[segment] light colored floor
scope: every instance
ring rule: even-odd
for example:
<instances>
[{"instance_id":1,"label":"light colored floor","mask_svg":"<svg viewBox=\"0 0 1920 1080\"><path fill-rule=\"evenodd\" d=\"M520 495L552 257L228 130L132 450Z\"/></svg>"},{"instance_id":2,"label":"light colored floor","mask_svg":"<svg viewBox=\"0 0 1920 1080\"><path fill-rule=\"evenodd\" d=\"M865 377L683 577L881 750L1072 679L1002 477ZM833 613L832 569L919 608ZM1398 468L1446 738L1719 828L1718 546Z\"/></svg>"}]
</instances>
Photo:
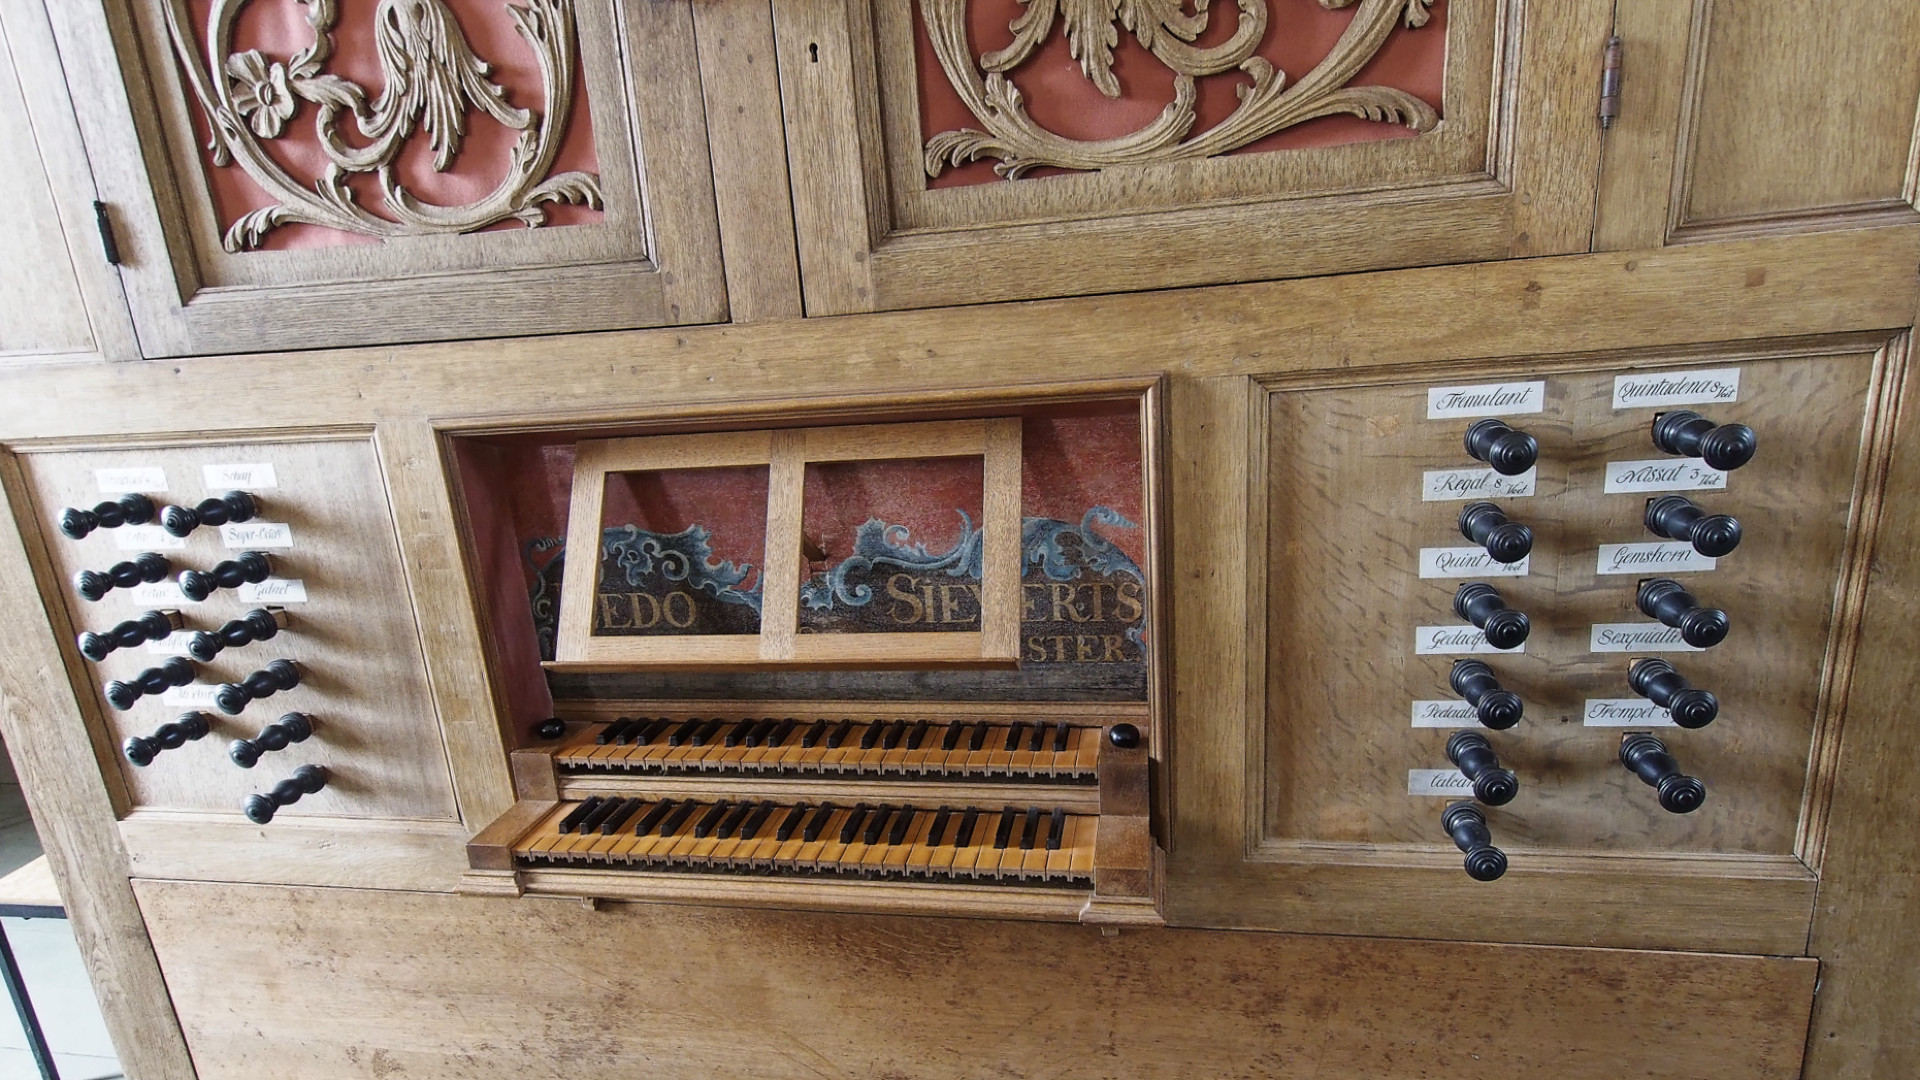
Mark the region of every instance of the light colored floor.
<instances>
[{"instance_id":1,"label":"light colored floor","mask_svg":"<svg viewBox=\"0 0 1920 1080\"><path fill-rule=\"evenodd\" d=\"M69 925L65 920L5 918L4 927L44 1033L54 1052L61 1080L100 1080L122 1076L116 1055L106 1030ZM4 747L0 745L0 876L38 857L42 849ZM0 1079L29 1080L38 1076L23 1032L10 1003L0 999Z\"/></svg>"}]
</instances>

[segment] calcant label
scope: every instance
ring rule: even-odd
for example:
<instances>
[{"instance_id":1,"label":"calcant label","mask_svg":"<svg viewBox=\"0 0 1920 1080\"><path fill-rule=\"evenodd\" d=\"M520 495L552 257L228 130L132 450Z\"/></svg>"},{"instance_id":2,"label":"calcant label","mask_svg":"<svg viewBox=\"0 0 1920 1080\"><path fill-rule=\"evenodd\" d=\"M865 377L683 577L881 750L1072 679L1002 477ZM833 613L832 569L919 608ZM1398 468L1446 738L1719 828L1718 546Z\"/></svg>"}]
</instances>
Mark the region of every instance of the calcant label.
<instances>
[{"instance_id":1,"label":"calcant label","mask_svg":"<svg viewBox=\"0 0 1920 1080\"><path fill-rule=\"evenodd\" d=\"M1654 622L1632 622L1630 623L1595 624L1591 627L1590 652L1602 653L1645 652L1698 652L1702 650L1685 643L1680 630Z\"/></svg>"},{"instance_id":2,"label":"calcant label","mask_svg":"<svg viewBox=\"0 0 1920 1080\"><path fill-rule=\"evenodd\" d=\"M1520 497L1535 495L1536 469L1531 468L1518 475L1504 476L1490 468L1480 469L1469 468L1449 470L1429 470L1423 472L1422 501L1447 501Z\"/></svg>"},{"instance_id":3,"label":"calcant label","mask_svg":"<svg viewBox=\"0 0 1920 1080\"><path fill-rule=\"evenodd\" d=\"M1412 728L1461 728L1480 727L1475 707L1461 699L1442 699L1438 700L1417 700L1412 702L1411 714Z\"/></svg>"},{"instance_id":4,"label":"calcant label","mask_svg":"<svg viewBox=\"0 0 1920 1080\"><path fill-rule=\"evenodd\" d=\"M1525 653L1525 642L1511 649L1503 650L1491 646L1483 631L1471 625L1450 625L1446 626L1419 626L1415 632L1415 651L1417 655L1506 653L1512 654Z\"/></svg>"},{"instance_id":5,"label":"calcant label","mask_svg":"<svg viewBox=\"0 0 1920 1080\"><path fill-rule=\"evenodd\" d=\"M141 583L128 590L128 594L132 600L139 604L164 606L201 603L185 596L176 580L165 579L152 583Z\"/></svg>"},{"instance_id":6,"label":"calcant label","mask_svg":"<svg viewBox=\"0 0 1920 1080\"><path fill-rule=\"evenodd\" d=\"M163 704L175 707L200 707L215 706L219 687L213 684L194 683L186 686L169 688L162 695Z\"/></svg>"},{"instance_id":7,"label":"calcant label","mask_svg":"<svg viewBox=\"0 0 1920 1080\"><path fill-rule=\"evenodd\" d=\"M1431 387L1428 391L1428 419L1436 419L1471 416L1478 417L1519 414L1540 413L1544 408L1544 381Z\"/></svg>"},{"instance_id":8,"label":"calcant label","mask_svg":"<svg viewBox=\"0 0 1920 1080\"><path fill-rule=\"evenodd\" d=\"M243 583L237 590L238 599L244 603L293 603L306 602L308 598L302 579L292 579L269 578L259 583Z\"/></svg>"},{"instance_id":9,"label":"calcant label","mask_svg":"<svg viewBox=\"0 0 1920 1080\"><path fill-rule=\"evenodd\" d=\"M1530 555L1514 563L1504 564L1495 561L1484 548L1472 546L1421 549L1419 576L1423 578L1494 577L1520 577L1528 575Z\"/></svg>"},{"instance_id":10,"label":"calcant label","mask_svg":"<svg viewBox=\"0 0 1920 1080\"><path fill-rule=\"evenodd\" d=\"M93 470L97 488L101 493L114 494L132 492L165 492L167 485L164 469L159 467L122 467Z\"/></svg>"},{"instance_id":11,"label":"calcant label","mask_svg":"<svg viewBox=\"0 0 1920 1080\"><path fill-rule=\"evenodd\" d=\"M186 548L186 538L173 536L158 524L124 525L111 531L118 549L128 551L180 550Z\"/></svg>"},{"instance_id":12,"label":"calcant label","mask_svg":"<svg viewBox=\"0 0 1920 1080\"><path fill-rule=\"evenodd\" d=\"M210 489L248 488L253 489L277 487L277 478L273 464L268 463L203 465L203 477L205 485Z\"/></svg>"},{"instance_id":13,"label":"calcant label","mask_svg":"<svg viewBox=\"0 0 1920 1080\"><path fill-rule=\"evenodd\" d=\"M1613 409L1730 402L1737 401L1741 368L1684 372L1655 372L1616 376L1614 383Z\"/></svg>"},{"instance_id":14,"label":"calcant label","mask_svg":"<svg viewBox=\"0 0 1920 1080\"><path fill-rule=\"evenodd\" d=\"M1582 725L1589 727L1622 727L1675 726L1668 711L1643 698L1627 699L1586 699Z\"/></svg>"},{"instance_id":15,"label":"calcant label","mask_svg":"<svg viewBox=\"0 0 1920 1080\"><path fill-rule=\"evenodd\" d=\"M1436 796L1473 798L1473 783L1457 770L1447 769L1413 769L1408 771L1408 784L1407 793L1411 796Z\"/></svg>"},{"instance_id":16,"label":"calcant label","mask_svg":"<svg viewBox=\"0 0 1920 1080\"><path fill-rule=\"evenodd\" d=\"M248 522L244 523L229 523L219 527L223 543L228 548L293 548L293 539L290 526L284 523L264 522Z\"/></svg>"},{"instance_id":17,"label":"calcant label","mask_svg":"<svg viewBox=\"0 0 1920 1080\"><path fill-rule=\"evenodd\" d=\"M1718 560L1699 554L1689 542L1643 542L1600 545L1596 573L1603 575L1634 574L1653 572L1675 572L1708 571L1715 569Z\"/></svg>"},{"instance_id":18,"label":"calcant label","mask_svg":"<svg viewBox=\"0 0 1920 1080\"><path fill-rule=\"evenodd\" d=\"M1606 464L1604 493L1631 493L1723 489L1727 486L1727 473L1707 467L1701 458L1667 458L1652 460L1610 462Z\"/></svg>"}]
</instances>

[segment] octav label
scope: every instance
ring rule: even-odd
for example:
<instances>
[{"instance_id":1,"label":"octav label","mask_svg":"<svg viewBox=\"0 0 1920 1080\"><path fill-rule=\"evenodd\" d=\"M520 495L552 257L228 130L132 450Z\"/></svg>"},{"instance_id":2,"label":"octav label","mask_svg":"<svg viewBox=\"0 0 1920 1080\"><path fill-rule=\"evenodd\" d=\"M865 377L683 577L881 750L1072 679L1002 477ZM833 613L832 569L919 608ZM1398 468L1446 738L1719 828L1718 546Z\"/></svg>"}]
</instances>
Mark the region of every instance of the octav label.
<instances>
[{"instance_id":1,"label":"octav label","mask_svg":"<svg viewBox=\"0 0 1920 1080\"><path fill-rule=\"evenodd\" d=\"M1423 473L1422 501L1455 501L1533 496L1535 492L1536 469L1531 468L1518 475L1504 476L1491 469L1428 470Z\"/></svg>"},{"instance_id":2,"label":"octav label","mask_svg":"<svg viewBox=\"0 0 1920 1080\"><path fill-rule=\"evenodd\" d=\"M1617 376L1614 383L1613 408L1661 407L1687 404L1720 403L1737 401L1741 368L1729 368L1699 371L1643 373Z\"/></svg>"},{"instance_id":3,"label":"octav label","mask_svg":"<svg viewBox=\"0 0 1920 1080\"><path fill-rule=\"evenodd\" d=\"M1525 642L1508 650L1497 649L1488 642L1483 631L1471 625L1416 626L1415 635L1416 655L1505 653L1512 654L1525 653Z\"/></svg>"},{"instance_id":4,"label":"octav label","mask_svg":"<svg viewBox=\"0 0 1920 1080\"><path fill-rule=\"evenodd\" d=\"M254 463L250 464L224 464L203 466L203 480L209 489L243 488L252 489L277 487L277 479L274 467L271 463Z\"/></svg>"},{"instance_id":5,"label":"octav label","mask_svg":"<svg viewBox=\"0 0 1920 1080\"><path fill-rule=\"evenodd\" d=\"M113 494L132 492L165 492L167 485L164 469L160 467L122 467L94 469L97 490L102 493Z\"/></svg>"},{"instance_id":6,"label":"octav label","mask_svg":"<svg viewBox=\"0 0 1920 1080\"><path fill-rule=\"evenodd\" d=\"M1408 795L1413 796L1439 796L1471 798L1473 794L1472 782L1457 770L1445 769L1413 769L1408 771Z\"/></svg>"},{"instance_id":7,"label":"octav label","mask_svg":"<svg viewBox=\"0 0 1920 1080\"><path fill-rule=\"evenodd\" d=\"M194 683L185 686L168 688L162 695L162 702L168 706L181 707L198 707L215 706L219 687L213 684Z\"/></svg>"},{"instance_id":8,"label":"octav label","mask_svg":"<svg viewBox=\"0 0 1920 1080\"><path fill-rule=\"evenodd\" d=\"M1700 554L1687 542L1643 542L1600 545L1596 573L1603 575L1634 574L1650 572L1675 572L1708 571L1715 569L1718 560Z\"/></svg>"},{"instance_id":9,"label":"octav label","mask_svg":"<svg viewBox=\"0 0 1920 1080\"><path fill-rule=\"evenodd\" d=\"M1702 650L1686 643L1683 639L1680 630L1659 623L1636 622L1591 625L1590 651L1601 653L1640 652L1697 652Z\"/></svg>"},{"instance_id":10,"label":"octav label","mask_svg":"<svg viewBox=\"0 0 1920 1080\"><path fill-rule=\"evenodd\" d=\"M243 583L237 590L238 599L243 603L293 603L306 602L308 598L302 579L269 578L259 583Z\"/></svg>"},{"instance_id":11,"label":"octav label","mask_svg":"<svg viewBox=\"0 0 1920 1080\"><path fill-rule=\"evenodd\" d=\"M1649 492L1724 489L1727 484L1727 472L1708 468L1701 458L1666 459L1611 462L1606 465L1604 493L1642 493Z\"/></svg>"},{"instance_id":12,"label":"octav label","mask_svg":"<svg viewBox=\"0 0 1920 1080\"><path fill-rule=\"evenodd\" d=\"M1518 414L1541 413L1544 408L1544 381L1521 382L1431 387L1428 392L1428 419L1437 419L1470 416L1480 417Z\"/></svg>"},{"instance_id":13,"label":"octav label","mask_svg":"<svg viewBox=\"0 0 1920 1080\"><path fill-rule=\"evenodd\" d=\"M129 595L136 603L146 605L165 605L194 604L201 603L185 596L176 580L164 579L157 582L138 584L129 590Z\"/></svg>"},{"instance_id":14,"label":"octav label","mask_svg":"<svg viewBox=\"0 0 1920 1080\"><path fill-rule=\"evenodd\" d=\"M1475 707L1461 699L1441 699L1437 700L1417 700L1412 702L1411 716L1413 728L1463 728L1480 726Z\"/></svg>"},{"instance_id":15,"label":"octav label","mask_svg":"<svg viewBox=\"0 0 1920 1080\"><path fill-rule=\"evenodd\" d=\"M172 535L156 524L139 525L124 525L111 531L118 549L128 551L178 550L186 548L186 538Z\"/></svg>"},{"instance_id":16,"label":"octav label","mask_svg":"<svg viewBox=\"0 0 1920 1080\"><path fill-rule=\"evenodd\" d=\"M290 548L294 546L290 526L284 523L265 522L226 523L219 528L223 543L228 548Z\"/></svg>"},{"instance_id":17,"label":"octav label","mask_svg":"<svg viewBox=\"0 0 1920 1080\"><path fill-rule=\"evenodd\" d=\"M1493 577L1523 577L1529 573L1530 555L1514 563L1506 564L1495 561L1484 548L1471 546L1439 548L1421 548L1419 576L1423 578Z\"/></svg>"},{"instance_id":18,"label":"octav label","mask_svg":"<svg viewBox=\"0 0 1920 1080\"><path fill-rule=\"evenodd\" d=\"M1588 727L1620 727L1675 726L1668 711L1645 699L1586 699L1582 724Z\"/></svg>"}]
</instances>

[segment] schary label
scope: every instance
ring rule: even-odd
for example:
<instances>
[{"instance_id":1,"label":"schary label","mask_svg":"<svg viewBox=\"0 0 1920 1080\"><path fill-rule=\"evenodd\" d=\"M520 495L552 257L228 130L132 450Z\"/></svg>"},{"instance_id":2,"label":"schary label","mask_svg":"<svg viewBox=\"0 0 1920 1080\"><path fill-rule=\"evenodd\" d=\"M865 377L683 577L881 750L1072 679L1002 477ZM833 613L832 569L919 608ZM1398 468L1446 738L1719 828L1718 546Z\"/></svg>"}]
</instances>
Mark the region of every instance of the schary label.
<instances>
[{"instance_id":1,"label":"schary label","mask_svg":"<svg viewBox=\"0 0 1920 1080\"><path fill-rule=\"evenodd\" d=\"M1601 575L1710 571L1716 569L1717 559L1699 554L1687 541L1643 542L1600 545L1596 572Z\"/></svg>"},{"instance_id":2,"label":"schary label","mask_svg":"<svg viewBox=\"0 0 1920 1080\"><path fill-rule=\"evenodd\" d=\"M1606 464L1604 493L1634 493L1723 489L1727 486L1727 472L1708 468L1701 458L1667 458L1654 460L1610 462Z\"/></svg>"},{"instance_id":3,"label":"schary label","mask_svg":"<svg viewBox=\"0 0 1920 1080\"><path fill-rule=\"evenodd\" d=\"M277 487L277 478L273 464L268 463L224 464L203 466L203 478L207 488L224 490L232 488L259 489Z\"/></svg>"},{"instance_id":4,"label":"schary label","mask_svg":"<svg viewBox=\"0 0 1920 1080\"><path fill-rule=\"evenodd\" d=\"M1730 402L1737 401L1741 368L1729 368L1700 371L1643 373L1617 376L1614 381L1613 408L1618 409Z\"/></svg>"},{"instance_id":5,"label":"schary label","mask_svg":"<svg viewBox=\"0 0 1920 1080\"><path fill-rule=\"evenodd\" d=\"M1529 573L1530 555L1512 564L1503 564L1496 561L1481 547L1464 546L1440 548L1421 548L1419 576L1424 578L1495 577L1523 577Z\"/></svg>"},{"instance_id":6,"label":"schary label","mask_svg":"<svg viewBox=\"0 0 1920 1080\"><path fill-rule=\"evenodd\" d=\"M1442 699L1438 700L1417 700L1412 702L1411 719L1413 728L1481 728L1474 706L1460 699Z\"/></svg>"},{"instance_id":7,"label":"schary label","mask_svg":"<svg viewBox=\"0 0 1920 1080\"><path fill-rule=\"evenodd\" d=\"M1480 469L1464 469L1423 471L1422 501L1457 501L1531 496L1535 494L1536 470L1531 468L1516 476L1504 476L1490 468Z\"/></svg>"},{"instance_id":8,"label":"schary label","mask_svg":"<svg viewBox=\"0 0 1920 1080\"><path fill-rule=\"evenodd\" d=\"M162 696L163 703L169 706L180 707L200 707L215 706L219 687L213 684L194 683L183 687L173 687L166 690Z\"/></svg>"},{"instance_id":9,"label":"schary label","mask_svg":"<svg viewBox=\"0 0 1920 1080\"><path fill-rule=\"evenodd\" d=\"M187 546L186 538L173 536L158 524L125 525L107 531L112 533L117 549L125 551L181 550Z\"/></svg>"},{"instance_id":10,"label":"schary label","mask_svg":"<svg viewBox=\"0 0 1920 1080\"><path fill-rule=\"evenodd\" d=\"M270 578L258 583L244 583L236 590L238 598L242 603L293 603L306 602L308 598L302 579L288 579Z\"/></svg>"},{"instance_id":11,"label":"schary label","mask_svg":"<svg viewBox=\"0 0 1920 1080\"><path fill-rule=\"evenodd\" d=\"M227 548L290 548L294 546L290 526L284 523L266 522L247 522L243 523L231 523L220 526L220 532L223 543Z\"/></svg>"},{"instance_id":12,"label":"schary label","mask_svg":"<svg viewBox=\"0 0 1920 1080\"><path fill-rule=\"evenodd\" d=\"M1535 413L1543 412L1545 381L1431 387L1428 391L1428 419L1436 419L1471 416L1478 417Z\"/></svg>"},{"instance_id":13,"label":"schary label","mask_svg":"<svg viewBox=\"0 0 1920 1080\"><path fill-rule=\"evenodd\" d=\"M1457 770L1449 769L1413 769L1408 771L1407 793L1411 796L1437 796L1463 798L1473 798L1473 783Z\"/></svg>"},{"instance_id":14,"label":"schary label","mask_svg":"<svg viewBox=\"0 0 1920 1080\"><path fill-rule=\"evenodd\" d=\"M1592 624L1589 651L1599 653L1647 652L1698 652L1703 650L1687 644L1683 639L1680 630L1654 622Z\"/></svg>"},{"instance_id":15,"label":"schary label","mask_svg":"<svg viewBox=\"0 0 1920 1080\"><path fill-rule=\"evenodd\" d=\"M1582 725L1589 727L1676 727L1668 711L1643 698L1627 699L1586 699Z\"/></svg>"},{"instance_id":16,"label":"schary label","mask_svg":"<svg viewBox=\"0 0 1920 1080\"><path fill-rule=\"evenodd\" d=\"M1488 642L1483 631L1471 625L1420 626L1415 629L1415 651L1417 655L1482 654L1492 653L1519 654L1525 651L1525 643L1505 650L1495 648Z\"/></svg>"},{"instance_id":17,"label":"schary label","mask_svg":"<svg viewBox=\"0 0 1920 1080\"><path fill-rule=\"evenodd\" d=\"M135 602L142 605L165 606L201 603L185 596L176 580L164 579L158 582L141 583L128 590L127 595Z\"/></svg>"},{"instance_id":18,"label":"schary label","mask_svg":"<svg viewBox=\"0 0 1920 1080\"><path fill-rule=\"evenodd\" d=\"M164 469L159 467L122 467L116 468L95 469L94 474L98 491L107 494L138 492L148 493L163 492L168 488Z\"/></svg>"}]
</instances>

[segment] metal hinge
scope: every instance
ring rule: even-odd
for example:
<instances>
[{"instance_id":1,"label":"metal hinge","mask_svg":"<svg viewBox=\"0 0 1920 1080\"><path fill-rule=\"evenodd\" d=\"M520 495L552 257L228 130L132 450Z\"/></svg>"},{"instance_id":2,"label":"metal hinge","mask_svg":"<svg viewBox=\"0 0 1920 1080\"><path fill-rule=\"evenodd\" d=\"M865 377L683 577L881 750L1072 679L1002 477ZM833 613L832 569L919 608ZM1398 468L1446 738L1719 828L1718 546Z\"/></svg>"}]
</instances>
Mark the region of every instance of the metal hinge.
<instances>
[{"instance_id":1,"label":"metal hinge","mask_svg":"<svg viewBox=\"0 0 1920 1080\"><path fill-rule=\"evenodd\" d=\"M1602 129L1609 129L1619 114L1620 106L1621 66L1623 43L1619 36L1610 36L1606 43L1603 56L1603 67L1598 115Z\"/></svg>"},{"instance_id":2,"label":"metal hinge","mask_svg":"<svg viewBox=\"0 0 1920 1080\"><path fill-rule=\"evenodd\" d=\"M120 255L107 205L103 202L96 200L93 204L97 225L101 238L105 258L108 264L116 266L121 264Z\"/></svg>"}]
</instances>

